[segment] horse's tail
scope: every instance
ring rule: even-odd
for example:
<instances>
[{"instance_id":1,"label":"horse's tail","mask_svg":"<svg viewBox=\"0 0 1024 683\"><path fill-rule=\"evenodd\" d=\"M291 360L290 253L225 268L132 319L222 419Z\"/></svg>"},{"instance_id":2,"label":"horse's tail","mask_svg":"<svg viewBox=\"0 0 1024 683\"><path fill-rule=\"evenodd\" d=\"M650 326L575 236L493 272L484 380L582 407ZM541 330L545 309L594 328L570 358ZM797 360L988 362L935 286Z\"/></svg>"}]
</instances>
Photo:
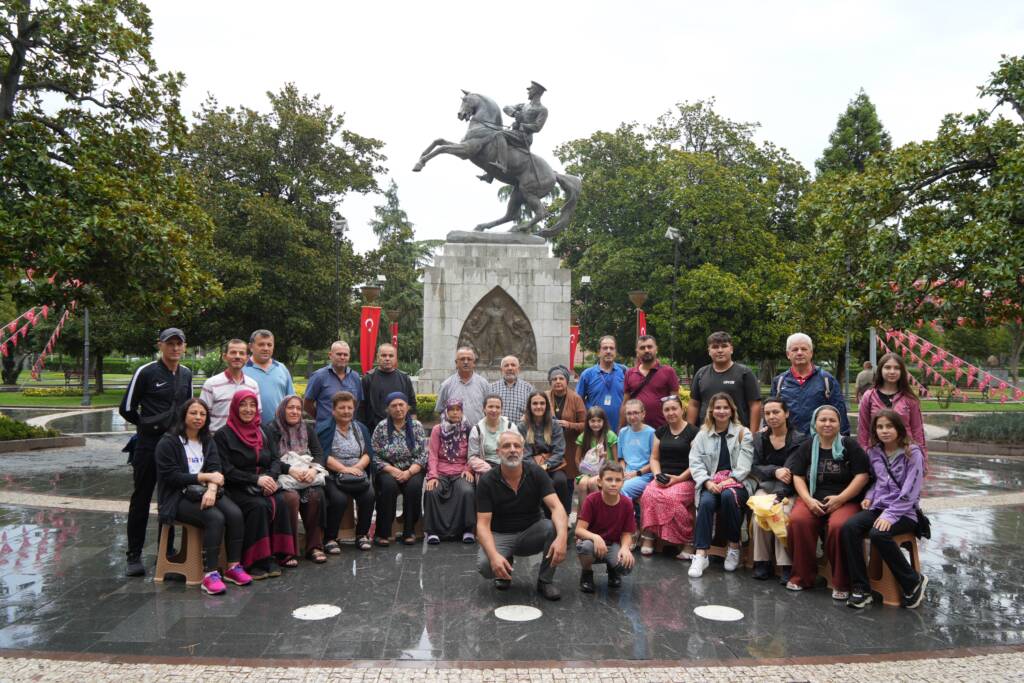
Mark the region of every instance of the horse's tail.
<instances>
[{"instance_id":1,"label":"horse's tail","mask_svg":"<svg viewBox=\"0 0 1024 683\"><path fill-rule=\"evenodd\" d=\"M566 200L560 210L558 218L554 225L537 233L544 237L552 237L562 232L567 226L574 214L581 190L581 178L567 174L555 173L557 183L565 194Z\"/></svg>"}]
</instances>

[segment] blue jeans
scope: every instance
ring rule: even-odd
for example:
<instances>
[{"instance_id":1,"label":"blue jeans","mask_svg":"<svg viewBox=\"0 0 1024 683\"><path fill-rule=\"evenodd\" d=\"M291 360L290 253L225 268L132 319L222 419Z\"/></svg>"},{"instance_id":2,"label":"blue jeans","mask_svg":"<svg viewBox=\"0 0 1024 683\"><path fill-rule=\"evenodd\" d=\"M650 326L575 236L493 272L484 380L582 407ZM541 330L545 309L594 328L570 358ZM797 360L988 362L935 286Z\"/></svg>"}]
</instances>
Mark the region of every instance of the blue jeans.
<instances>
[{"instance_id":1,"label":"blue jeans","mask_svg":"<svg viewBox=\"0 0 1024 683\"><path fill-rule=\"evenodd\" d=\"M739 543L741 539L741 528L746 508L746 502L749 495L745 487L725 489L721 494L715 494L707 490L702 490L696 516L694 549L708 550L714 535L715 513L718 513L728 542Z\"/></svg>"},{"instance_id":2,"label":"blue jeans","mask_svg":"<svg viewBox=\"0 0 1024 683\"><path fill-rule=\"evenodd\" d=\"M634 501L638 501L643 491L653 479L653 473L647 473L625 481L620 492L627 497Z\"/></svg>"}]
</instances>

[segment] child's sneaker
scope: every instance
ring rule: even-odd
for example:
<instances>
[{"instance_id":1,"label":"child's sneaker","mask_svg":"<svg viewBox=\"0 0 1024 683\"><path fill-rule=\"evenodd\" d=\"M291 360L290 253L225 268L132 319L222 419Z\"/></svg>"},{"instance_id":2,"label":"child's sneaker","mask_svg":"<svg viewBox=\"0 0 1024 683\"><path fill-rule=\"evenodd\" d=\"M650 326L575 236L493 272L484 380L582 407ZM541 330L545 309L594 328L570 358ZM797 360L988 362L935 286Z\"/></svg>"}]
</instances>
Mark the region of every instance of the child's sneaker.
<instances>
[{"instance_id":1,"label":"child's sneaker","mask_svg":"<svg viewBox=\"0 0 1024 683\"><path fill-rule=\"evenodd\" d=\"M201 584L201 589L209 595L216 595L224 593L226 591L226 587L221 578L221 575L216 570L205 575Z\"/></svg>"},{"instance_id":2,"label":"child's sneaker","mask_svg":"<svg viewBox=\"0 0 1024 683\"><path fill-rule=\"evenodd\" d=\"M918 607L923 600L926 587L928 583L928 578L924 575L920 573L920 579L915 589L911 594L904 596L904 606L909 609L914 609Z\"/></svg>"},{"instance_id":3,"label":"child's sneaker","mask_svg":"<svg viewBox=\"0 0 1024 683\"><path fill-rule=\"evenodd\" d=\"M837 589L833 589L832 594L832 599L839 601L845 601L849 599L850 595L849 591L845 591Z\"/></svg>"},{"instance_id":4,"label":"child's sneaker","mask_svg":"<svg viewBox=\"0 0 1024 683\"><path fill-rule=\"evenodd\" d=\"M223 575L223 579L236 585L242 586L249 585L254 580L245 570L242 565L238 564L228 569Z\"/></svg>"},{"instance_id":5,"label":"child's sneaker","mask_svg":"<svg viewBox=\"0 0 1024 683\"><path fill-rule=\"evenodd\" d=\"M872 595L869 593L865 593L853 592L847 601L847 606L854 609L862 609L872 603L873 599Z\"/></svg>"},{"instance_id":6,"label":"child's sneaker","mask_svg":"<svg viewBox=\"0 0 1024 683\"><path fill-rule=\"evenodd\" d=\"M688 576L691 578L700 578L707 567L709 566L710 562L709 558L706 556L695 555L691 561L691 565L688 572Z\"/></svg>"}]
</instances>

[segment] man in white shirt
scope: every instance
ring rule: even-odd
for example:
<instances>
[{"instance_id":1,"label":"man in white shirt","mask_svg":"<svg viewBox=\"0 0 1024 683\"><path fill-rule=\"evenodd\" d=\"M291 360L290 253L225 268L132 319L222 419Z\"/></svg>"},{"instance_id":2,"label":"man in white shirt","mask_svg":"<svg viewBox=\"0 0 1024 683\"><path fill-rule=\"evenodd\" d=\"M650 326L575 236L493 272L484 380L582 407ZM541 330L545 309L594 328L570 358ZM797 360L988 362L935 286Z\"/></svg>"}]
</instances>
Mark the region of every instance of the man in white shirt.
<instances>
[{"instance_id":1,"label":"man in white shirt","mask_svg":"<svg viewBox=\"0 0 1024 683\"><path fill-rule=\"evenodd\" d=\"M256 394L258 406L260 402L259 386L254 379L246 375L243 371L247 358L247 343L240 339L231 339L227 344L222 357L227 366L226 370L207 379L202 386L200 397L209 407L209 423L211 432L218 430L226 424L231 401L236 391L245 387Z\"/></svg>"}]
</instances>

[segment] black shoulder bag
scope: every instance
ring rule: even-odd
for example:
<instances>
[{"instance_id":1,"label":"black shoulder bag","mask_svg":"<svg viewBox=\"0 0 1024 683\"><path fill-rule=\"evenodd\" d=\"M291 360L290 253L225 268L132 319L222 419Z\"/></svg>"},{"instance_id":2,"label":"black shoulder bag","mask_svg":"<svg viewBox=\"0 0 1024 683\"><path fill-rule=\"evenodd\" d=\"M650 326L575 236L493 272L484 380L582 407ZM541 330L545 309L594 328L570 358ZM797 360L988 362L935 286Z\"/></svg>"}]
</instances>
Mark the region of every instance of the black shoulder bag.
<instances>
[{"instance_id":1,"label":"black shoulder bag","mask_svg":"<svg viewBox=\"0 0 1024 683\"><path fill-rule=\"evenodd\" d=\"M931 535L930 520L927 518L918 504L914 507L917 518L916 538L921 538L930 539ZM888 458L883 453L882 461L891 479L899 485L902 491L903 483L897 480L888 462Z\"/></svg>"}]
</instances>

